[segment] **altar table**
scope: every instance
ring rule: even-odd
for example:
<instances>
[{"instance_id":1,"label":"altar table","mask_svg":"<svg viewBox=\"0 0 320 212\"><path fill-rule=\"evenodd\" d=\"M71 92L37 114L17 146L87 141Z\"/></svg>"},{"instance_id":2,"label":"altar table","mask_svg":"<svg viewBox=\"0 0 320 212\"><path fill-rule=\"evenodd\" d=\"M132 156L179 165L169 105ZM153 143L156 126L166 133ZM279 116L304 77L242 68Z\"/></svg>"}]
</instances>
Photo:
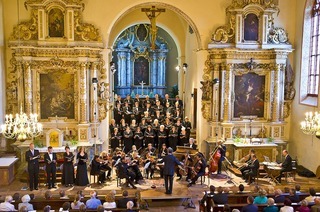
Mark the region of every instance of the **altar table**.
<instances>
[{"instance_id":1,"label":"altar table","mask_svg":"<svg viewBox=\"0 0 320 212\"><path fill-rule=\"evenodd\" d=\"M0 185L8 185L14 180L15 176L15 169L14 165L18 159L19 158L0 158L0 176L1 182L0 180Z\"/></svg>"}]
</instances>

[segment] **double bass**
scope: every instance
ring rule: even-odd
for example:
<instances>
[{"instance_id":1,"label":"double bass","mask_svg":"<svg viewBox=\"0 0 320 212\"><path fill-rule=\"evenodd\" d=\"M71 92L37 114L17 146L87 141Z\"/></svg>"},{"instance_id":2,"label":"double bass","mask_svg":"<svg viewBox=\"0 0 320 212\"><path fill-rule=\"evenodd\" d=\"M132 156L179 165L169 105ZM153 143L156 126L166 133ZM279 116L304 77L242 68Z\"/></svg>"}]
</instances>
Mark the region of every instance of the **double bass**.
<instances>
[{"instance_id":1,"label":"double bass","mask_svg":"<svg viewBox=\"0 0 320 212\"><path fill-rule=\"evenodd\" d=\"M220 148L222 143L220 144L218 144L215 148L210 154L209 167L209 172L211 172L212 173L217 171L218 167L218 163L221 157L221 154L219 148Z\"/></svg>"}]
</instances>

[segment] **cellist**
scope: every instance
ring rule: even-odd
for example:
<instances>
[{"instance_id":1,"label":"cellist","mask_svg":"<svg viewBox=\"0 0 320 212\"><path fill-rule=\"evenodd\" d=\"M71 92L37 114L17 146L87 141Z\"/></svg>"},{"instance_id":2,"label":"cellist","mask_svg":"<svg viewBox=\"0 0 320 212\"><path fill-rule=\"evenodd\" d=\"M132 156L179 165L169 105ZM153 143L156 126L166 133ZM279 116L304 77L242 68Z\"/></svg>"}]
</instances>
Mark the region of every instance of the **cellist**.
<instances>
[{"instance_id":1,"label":"cellist","mask_svg":"<svg viewBox=\"0 0 320 212\"><path fill-rule=\"evenodd\" d=\"M222 163L225 159L226 150L226 146L224 145L224 141L223 143L220 139L218 142L218 150L220 153L220 158L218 162L218 169L217 174L221 174L222 164Z\"/></svg>"},{"instance_id":2,"label":"cellist","mask_svg":"<svg viewBox=\"0 0 320 212\"><path fill-rule=\"evenodd\" d=\"M196 162L194 166L191 170L191 181L188 185L188 187L193 186L191 185L195 184L199 177L203 176L205 173L205 169L207 165L206 162L205 158L204 158L202 153L198 152L196 155Z\"/></svg>"}]
</instances>

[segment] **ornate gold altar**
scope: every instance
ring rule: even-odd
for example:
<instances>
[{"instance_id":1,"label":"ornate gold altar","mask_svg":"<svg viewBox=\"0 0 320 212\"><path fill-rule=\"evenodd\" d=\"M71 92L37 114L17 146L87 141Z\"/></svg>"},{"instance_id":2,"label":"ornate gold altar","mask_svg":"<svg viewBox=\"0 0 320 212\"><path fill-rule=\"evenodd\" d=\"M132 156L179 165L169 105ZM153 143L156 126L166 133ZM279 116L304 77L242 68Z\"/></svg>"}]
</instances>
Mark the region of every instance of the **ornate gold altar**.
<instances>
[{"instance_id":1,"label":"ornate gold altar","mask_svg":"<svg viewBox=\"0 0 320 212\"><path fill-rule=\"evenodd\" d=\"M273 15L279 12L277 0L268 1L233 1L226 11L228 21L226 25L217 28L212 36L212 42L208 45L209 54L203 76L202 86L202 114L211 126L207 141L214 142L219 139L227 140L231 142L235 139L250 139L259 138L263 140L267 138L281 142L287 140L285 119L290 115L290 106L293 96L285 94L294 92L292 88L293 72L287 68L288 56L292 51L292 47L288 41L288 36L285 30L275 26Z\"/></svg>"},{"instance_id":2,"label":"ornate gold altar","mask_svg":"<svg viewBox=\"0 0 320 212\"><path fill-rule=\"evenodd\" d=\"M26 21L21 21L13 30L9 43L12 52L11 65L11 70L7 71L7 90L12 93L7 96L8 100L7 111L13 113L22 106L27 114L32 112L40 114L40 120L43 124L45 133L54 127L64 131L68 128L77 140L84 142L97 139L96 129L99 125L100 121L106 118L109 102L105 93L108 89L107 75L103 58L103 45L99 31L94 25L83 22L82 15L84 5L81 0L54 0L50 1L40 0L25 0L25 9L30 11L30 19ZM13 95L11 90L16 86Z\"/></svg>"}]
</instances>

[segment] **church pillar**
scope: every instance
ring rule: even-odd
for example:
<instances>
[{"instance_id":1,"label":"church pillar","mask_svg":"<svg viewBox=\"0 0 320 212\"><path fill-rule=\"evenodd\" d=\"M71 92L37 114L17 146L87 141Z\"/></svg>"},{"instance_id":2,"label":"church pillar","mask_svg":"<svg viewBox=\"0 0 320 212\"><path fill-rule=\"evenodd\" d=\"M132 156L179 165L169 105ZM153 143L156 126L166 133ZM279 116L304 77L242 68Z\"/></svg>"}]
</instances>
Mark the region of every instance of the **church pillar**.
<instances>
[{"instance_id":1,"label":"church pillar","mask_svg":"<svg viewBox=\"0 0 320 212\"><path fill-rule=\"evenodd\" d=\"M275 69L276 70L272 71L273 75L273 82L276 82L273 85L273 93L272 110L272 121L274 122L278 122L279 120L279 86L277 82L278 82L280 75L281 65L279 64L275 64Z\"/></svg>"},{"instance_id":2,"label":"church pillar","mask_svg":"<svg viewBox=\"0 0 320 212\"><path fill-rule=\"evenodd\" d=\"M222 122L228 122L231 120L229 108L230 108L230 102L234 102L232 101L230 101L232 94L231 96L231 91L230 87L232 82L231 75L231 69L230 64L226 65L227 64L223 64L222 67L222 84L223 86L221 94L222 94L221 100L222 100L221 106L223 111L221 111L222 113ZM216 69L216 65L214 68Z\"/></svg>"},{"instance_id":3,"label":"church pillar","mask_svg":"<svg viewBox=\"0 0 320 212\"><path fill-rule=\"evenodd\" d=\"M79 86L80 109L80 123L86 123L88 122L87 109L87 94L88 96L87 89L88 91L87 84L87 63L85 62L81 62L80 65L80 77L79 82L80 82Z\"/></svg>"},{"instance_id":4,"label":"church pillar","mask_svg":"<svg viewBox=\"0 0 320 212\"><path fill-rule=\"evenodd\" d=\"M90 71L92 76L91 79L92 79L91 84L91 98L90 100L91 108L90 112L91 116L90 118L91 122L95 122L94 123L98 121L99 114L98 111L98 82L94 80L97 80L97 63L92 63Z\"/></svg>"},{"instance_id":5,"label":"church pillar","mask_svg":"<svg viewBox=\"0 0 320 212\"><path fill-rule=\"evenodd\" d=\"M18 76L17 77L18 98L18 107L16 112L20 112L21 107L24 111L24 106L25 101L24 96L24 73L21 61L17 61L16 67L16 71ZM13 110L12 112L14 112Z\"/></svg>"},{"instance_id":6,"label":"church pillar","mask_svg":"<svg viewBox=\"0 0 320 212\"><path fill-rule=\"evenodd\" d=\"M133 61L131 60L131 56L132 54L129 50L127 53L126 59L127 63L126 72L126 85L127 87L125 95L129 94L130 95L131 95L130 90L131 92L131 87L133 84L133 64L132 66Z\"/></svg>"},{"instance_id":7,"label":"church pillar","mask_svg":"<svg viewBox=\"0 0 320 212\"><path fill-rule=\"evenodd\" d=\"M162 96L164 96L165 90L165 77L166 57L166 53L164 52L160 52L158 58L158 84L157 82L158 89L158 93Z\"/></svg>"},{"instance_id":8,"label":"church pillar","mask_svg":"<svg viewBox=\"0 0 320 212\"><path fill-rule=\"evenodd\" d=\"M32 77L31 66L30 62L24 62L23 69L25 70L24 73L24 92L25 104L24 112L27 114L33 113L32 106L33 99L32 90Z\"/></svg>"},{"instance_id":9,"label":"church pillar","mask_svg":"<svg viewBox=\"0 0 320 212\"><path fill-rule=\"evenodd\" d=\"M151 76L151 80L150 85L154 88L153 90L154 94L158 92L155 88L157 85L157 71L159 74L158 61L158 52L153 51L151 54L151 59L152 57L151 64L151 73L150 71Z\"/></svg>"},{"instance_id":10,"label":"church pillar","mask_svg":"<svg viewBox=\"0 0 320 212\"><path fill-rule=\"evenodd\" d=\"M124 90L126 86L126 76L127 71L126 55L127 57L126 51L122 50L119 50L117 56L118 54L118 86L117 90L118 92L117 94L122 96L122 97L126 95L125 90Z\"/></svg>"}]
</instances>

